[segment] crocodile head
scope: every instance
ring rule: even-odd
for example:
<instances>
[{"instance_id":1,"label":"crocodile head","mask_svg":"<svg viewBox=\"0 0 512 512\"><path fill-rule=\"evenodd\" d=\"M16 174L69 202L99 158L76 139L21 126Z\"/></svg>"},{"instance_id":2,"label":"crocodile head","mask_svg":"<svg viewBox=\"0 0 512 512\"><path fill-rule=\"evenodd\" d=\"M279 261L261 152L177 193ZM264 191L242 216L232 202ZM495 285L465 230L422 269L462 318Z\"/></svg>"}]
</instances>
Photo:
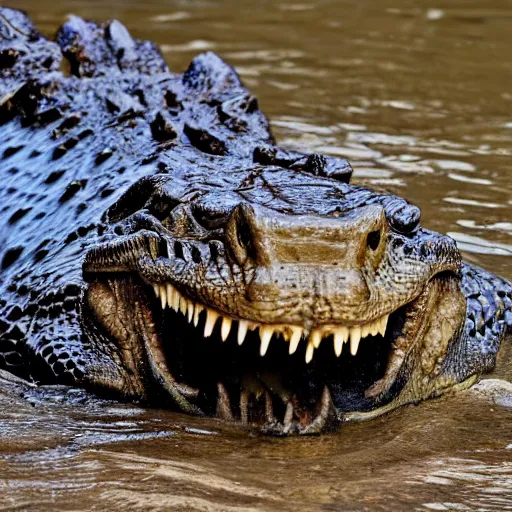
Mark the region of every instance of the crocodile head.
<instances>
[{"instance_id":1,"label":"crocodile head","mask_svg":"<svg viewBox=\"0 0 512 512\"><path fill-rule=\"evenodd\" d=\"M336 424L339 420L384 410L393 404L422 399L449 385L439 366L463 323L465 304L458 287L459 252L450 238L419 228L419 210L402 199L342 183L334 179L272 167L257 167L225 173L191 168L171 174L158 174L138 181L106 212L104 241L87 252L83 269L89 285L83 306L84 330L99 347L112 346L125 377L121 385L112 383L109 376L89 371L92 380L161 405L165 399L184 411L217 416L224 419L265 425L265 430L276 433L314 433Z\"/></svg>"}]
</instances>

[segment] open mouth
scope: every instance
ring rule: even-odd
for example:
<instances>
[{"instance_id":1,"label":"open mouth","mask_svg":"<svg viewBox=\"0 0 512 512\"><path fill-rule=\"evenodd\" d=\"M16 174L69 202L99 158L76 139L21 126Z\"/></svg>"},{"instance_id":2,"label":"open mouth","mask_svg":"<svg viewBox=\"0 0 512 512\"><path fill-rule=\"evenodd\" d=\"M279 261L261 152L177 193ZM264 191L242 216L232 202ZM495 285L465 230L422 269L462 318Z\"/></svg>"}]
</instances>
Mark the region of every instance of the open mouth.
<instances>
[{"instance_id":1,"label":"open mouth","mask_svg":"<svg viewBox=\"0 0 512 512\"><path fill-rule=\"evenodd\" d=\"M390 340L384 340L389 314L362 326L348 327L337 325L324 325L308 331L299 325L262 324L243 319L234 319L189 300L171 285L161 286L155 285L154 290L161 307L161 336L175 329L187 334L182 338L174 339L164 347L170 373L193 390L196 403L203 412L225 420L264 426L265 431L287 434L293 431L311 433L328 428L334 428L338 421L340 407L348 411L351 407L367 409L374 402L363 395L372 383L384 375L390 348Z\"/></svg>"},{"instance_id":2,"label":"open mouth","mask_svg":"<svg viewBox=\"0 0 512 512\"><path fill-rule=\"evenodd\" d=\"M87 301L93 317L106 331L106 339L120 348L119 356L132 375L143 375L132 393L161 406L165 395L182 411L257 426L272 434L312 434L334 429L351 414L370 414L396 403L421 352L425 329L443 297L457 294L456 287L444 286L455 281L461 258L453 242L445 237L421 230L405 237L389 229L382 209L371 207L342 218L296 216L264 211L241 203L222 217L221 230L216 223L199 239L167 234L170 228L190 232L193 214L173 220L174 225L155 227L153 218L144 220L160 232L145 229L129 232L121 239L106 239L104 244L92 248L85 257L83 269L89 284ZM435 350L426 354L437 361L442 358L453 329L449 326ZM141 218L129 221L141 225Z\"/></svg>"},{"instance_id":3,"label":"open mouth","mask_svg":"<svg viewBox=\"0 0 512 512\"><path fill-rule=\"evenodd\" d=\"M309 330L297 325L263 324L221 314L213 309L192 301L171 285L148 285L137 276L117 274L114 278L89 283L89 304L99 297L95 290L108 286L119 301L121 295L136 306L129 314L137 323L136 329L142 338L153 376L173 397L182 410L260 428L263 432L276 435L313 434L336 429L348 413L371 411L388 403L400 392L403 382L400 376L408 356L421 334L421 328L439 283L447 279L444 275L435 276L420 294L408 304L364 325L348 327L328 323ZM148 400L161 406L161 391L148 394Z\"/></svg>"},{"instance_id":4,"label":"open mouth","mask_svg":"<svg viewBox=\"0 0 512 512\"><path fill-rule=\"evenodd\" d=\"M350 352L354 357L357 353L361 339L368 336L385 335L389 315L385 315L365 325L350 328L338 325L325 325L311 330L305 354L305 362L310 363L313 358L315 349L319 348L322 340L327 337L332 337L335 355L339 357L342 352L344 344L350 342ZM205 310L206 318L204 325L204 338L210 338L218 320L221 319L220 336L222 341L226 341L233 327L234 321L230 316L224 316L214 310L195 303L185 297L170 284L164 286L154 284L155 296L160 299L162 309L168 307L177 313L181 312L194 327L198 327L200 314ZM237 339L238 345L242 345L246 338L248 331L259 330L260 344L260 356L265 357L273 337L279 335L290 344L288 352L291 356L296 352L300 342L306 331L299 325L267 324L257 323L242 319L237 319Z\"/></svg>"}]
</instances>

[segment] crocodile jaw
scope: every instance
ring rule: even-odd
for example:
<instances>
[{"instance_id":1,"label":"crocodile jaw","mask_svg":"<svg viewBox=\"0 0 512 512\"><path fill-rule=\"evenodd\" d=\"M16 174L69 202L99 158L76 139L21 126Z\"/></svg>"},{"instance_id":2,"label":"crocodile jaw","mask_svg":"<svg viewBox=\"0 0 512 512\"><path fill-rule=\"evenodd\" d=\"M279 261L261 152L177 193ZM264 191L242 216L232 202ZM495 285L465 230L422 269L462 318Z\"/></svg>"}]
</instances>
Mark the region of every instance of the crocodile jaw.
<instances>
[{"instance_id":1,"label":"crocodile jaw","mask_svg":"<svg viewBox=\"0 0 512 512\"><path fill-rule=\"evenodd\" d=\"M382 319L359 329L368 336L359 339L358 351L352 349L348 339L338 348L335 335L344 327L331 325L319 326L307 332L302 326L264 325L245 319L234 319L218 313L200 304L193 304L173 288L165 287L165 302L162 297L162 286L152 289L133 276L126 282L119 278L90 284L90 303L94 304L98 296L94 287L110 287L113 295L123 300L130 296L133 301L132 313L122 319L122 323L134 322L131 328L137 332L144 354L140 368L137 361L122 361L130 373L140 375L142 398L161 407L162 389L166 392L173 406L187 413L212 415L224 420L258 425L271 434L314 433L339 427L341 421L377 415L399 405L427 397L411 394L411 389L421 389L420 384L436 372L428 370L420 375L416 368L429 368L428 357L441 360L446 352L450 335L440 343L435 340L428 346L430 333L424 330L436 315L444 314L436 298L444 288L439 283L457 281L454 277L435 277L418 298L390 315L385 334ZM454 325L462 321L459 310L453 319ZM101 317L101 309L95 304L95 315ZM100 319L108 331L110 320ZM112 341L119 346L124 343L118 339ZM297 332L304 334L296 342ZM345 328L351 335L353 328ZM155 384L160 391L155 395ZM432 393L432 387L423 393ZM233 328L238 322L238 331Z\"/></svg>"}]
</instances>

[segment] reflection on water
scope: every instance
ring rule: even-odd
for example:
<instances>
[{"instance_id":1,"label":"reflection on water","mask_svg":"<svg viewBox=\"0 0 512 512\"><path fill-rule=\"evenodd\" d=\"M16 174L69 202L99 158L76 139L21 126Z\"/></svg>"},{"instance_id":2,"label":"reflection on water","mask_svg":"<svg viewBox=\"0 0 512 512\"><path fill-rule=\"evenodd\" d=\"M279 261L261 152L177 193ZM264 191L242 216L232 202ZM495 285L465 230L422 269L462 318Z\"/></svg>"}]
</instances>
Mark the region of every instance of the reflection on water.
<instances>
[{"instance_id":1,"label":"reflection on water","mask_svg":"<svg viewBox=\"0 0 512 512\"><path fill-rule=\"evenodd\" d=\"M236 67L270 119L279 142L303 150L316 150L352 159L356 181L403 195L423 208L423 225L454 236L467 259L512 279L512 181L512 109L510 47L512 43L512 6L493 0L483 3L442 2L434 7L427 0L383 2L319 0L312 2L253 0L245 2L198 0L180 1L84 0L12 0L3 3L28 11L45 34L52 34L68 12L95 19L119 18L136 36L158 41L171 68L181 72L196 53L213 49ZM271 440L205 420L96 400L79 391L50 390L3 393L0 402L0 491L4 497L0 509L50 510L113 509L250 511L262 510L512 510L511 391L495 392L492 404L487 398L495 383L487 388L408 408L366 424L346 425L340 435L313 439Z\"/></svg>"},{"instance_id":2,"label":"reflection on water","mask_svg":"<svg viewBox=\"0 0 512 512\"><path fill-rule=\"evenodd\" d=\"M491 254L512 257L512 245L498 243L489 241L485 239L467 234L455 232L447 232L448 235L457 241L457 245L461 250L479 254Z\"/></svg>"},{"instance_id":3,"label":"reflection on water","mask_svg":"<svg viewBox=\"0 0 512 512\"><path fill-rule=\"evenodd\" d=\"M468 392L401 410L391 416L360 424L345 424L339 434L313 438L274 439L225 425L215 420L205 420L158 410L147 410L131 405L102 401L77 390L55 387L38 390L2 385L0 435L0 491L6 498L1 509L54 510L57 503L60 510L101 509L173 510L255 511L336 510L510 510L512 490L512 437L509 430L512 413L512 385L500 380L488 380Z\"/></svg>"}]
</instances>

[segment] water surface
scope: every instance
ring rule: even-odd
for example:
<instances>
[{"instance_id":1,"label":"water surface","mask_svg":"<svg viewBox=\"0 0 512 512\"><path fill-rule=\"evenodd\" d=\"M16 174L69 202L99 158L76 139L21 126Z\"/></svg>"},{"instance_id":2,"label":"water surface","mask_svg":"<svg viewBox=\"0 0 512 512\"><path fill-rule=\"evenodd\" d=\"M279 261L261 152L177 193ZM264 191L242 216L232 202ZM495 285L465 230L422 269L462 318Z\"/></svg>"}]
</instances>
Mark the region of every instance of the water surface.
<instances>
[{"instance_id":1,"label":"water surface","mask_svg":"<svg viewBox=\"0 0 512 512\"><path fill-rule=\"evenodd\" d=\"M423 225L454 237L468 260L512 279L512 94L511 90L512 5L506 2L439 1L435 6L425 0L365 1L203 1L66 0L12 0L3 4L26 10L46 36L53 34L69 12L95 20L119 18L135 36L159 42L170 68L181 73L197 53L212 49L237 68L248 88L257 95L280 144L304 151L320 151L349 158L355 169L355 181L404 196L423 208ZM5 386L0 401L0 510L195 510L232 511L315 510L338 511L389 510L512 510L512 391L500 382L488 381L471 391L405 409L366 424L346 424L339 435L302 439L271 439L206 420L99 400L80 391L54 388L39 391Z\"/></svg>"}]
</instances>

